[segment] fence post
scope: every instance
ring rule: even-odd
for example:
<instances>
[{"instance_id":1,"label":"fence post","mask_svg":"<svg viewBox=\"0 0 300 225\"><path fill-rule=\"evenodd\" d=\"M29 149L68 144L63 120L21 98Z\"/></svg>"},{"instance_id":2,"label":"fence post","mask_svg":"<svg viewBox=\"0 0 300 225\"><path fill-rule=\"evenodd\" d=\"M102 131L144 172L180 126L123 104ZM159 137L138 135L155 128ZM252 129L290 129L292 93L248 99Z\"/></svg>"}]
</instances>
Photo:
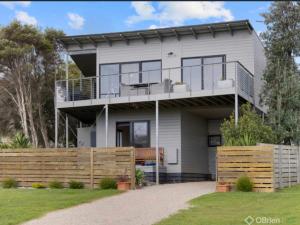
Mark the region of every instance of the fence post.
<instances>
[{"instance_id":1,"label":"fence post","mask_svg":"<svg viewBox=\"0 0 300 225\"><path fill-rule=\"evenodd\" d=\"M289 187L291 187L291 167L290 163L291 157L292 146L290 146L290 150L288 152L288 160L289 168L288 166L289 170Z\"/></svg>"},{"instance_id":2,"label":"fence post","mask_svg":"<svg viewBox=\"0 0 300 225\"><path fill-rule=\"evenodd\" d=\"M90 148L90 188L93 189L94 187L94 152L93 148Z\"/></svg>"},{"instance_id":3,"label":"fence post","mask_svg":"<svg viewBox=\"0 0 300 225\"><path fill-rule=\"evenodd\" d=\"M282 188L282 146L280 145L278 145L279 155L278 154L279 159L279 163L278 167L279 171L279 188Z\"/></svg>"},{"instance_id":4,"label":"fence post","mask_svg":"<svg viewBox=\"0 0 300 225\"><path fill-rule=\"evenodd\" d=\"M131 189L134 189L136 184L135 183L135 148L131 148L130 154L131 160Z\"/></svg>"},{"instance_id":5,"label":"fence post","mask_svg":"<svg viewBox=\"0 0 300 225\"><path fill-rule=\"evenodd\" d=\"M297 183L300 183L300 144L297 149L297 165L296 163L297 167L296 171L297 175Z\"/></svg>"},{"instance_id":6,"label":"fence post","mask_svg":"<svg viewBox=\"0 0 300 225\"><path fill-rule=\"evenodd\" d=\"M216 163L215 168L216 166L215 171L215 179L217 183L218 181L218 147L216 148L215 157L215 165Z\"/></svg>"},{"instance_id":7,"label":"fence post","mask_svg":"<svg viewBox=\"0 0 300 225\"><path fill-rule=\"evenodd\" d=\"M276 155L276 145L273 145L272 148L272 160L271 158L272 164L272 168L273 170L272 175L273 177L272 182L273 192L276 188L276 182L277 184L276 175L276 163L275 159ZM257 145L259 145L258 143Z\"/></svg>"}]
</instances>

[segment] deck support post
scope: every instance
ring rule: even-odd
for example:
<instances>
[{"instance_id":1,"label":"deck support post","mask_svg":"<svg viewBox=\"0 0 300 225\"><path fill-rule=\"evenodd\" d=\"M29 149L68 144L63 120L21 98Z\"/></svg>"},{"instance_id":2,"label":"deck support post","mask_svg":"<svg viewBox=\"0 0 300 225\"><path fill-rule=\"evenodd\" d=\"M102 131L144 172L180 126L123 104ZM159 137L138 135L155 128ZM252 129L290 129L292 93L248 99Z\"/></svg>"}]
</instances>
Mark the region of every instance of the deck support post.
<instances>
[{"instance_id":1,"label":"deck support post","mask_svg":"<svg viewBox=\"0 0 300 225\"><path fill-rule=\"evenodd\" d=\"M66 140L66 148L69 148L69 119L68 114L66 114L65 123L66 123L65 126Z\"/></svg>"},{"instance_id":2,"label":"deck support post","mask_svg":"<svg viewBox=\"0 0 300 225\"><path fill-rule=\"evenodd\" d=\"M56 105L55 107L55 148L58 148L58 134L59 118L59 109L57 109Z\"/></svg>"},{"instance_id":3,"label":"deck support post","mask_svg":"<svg viewBox=\"0 0 300 225\"><path fill-rule=\"evenodd\" d=\"M160 161L159 144L159 102L160 101L156 100L156 127L155 125L156 129L156 185L159 185L159 165Z\"/></svg>"},{"instance_id":4,"label":"deck support post","mask_svg":"<svg viewBox=\"0 0 300 225\"><path fill-rule=\"evenodd\" d=\"M235 118L235 125L237 128L238 124L238 120L239 114L238 109L239 105L238 100L238 77L237 70L238 62L235 62L235 106L234 110Z\"/></svg>"},{"instance_id":5,"label":"deck support post","mask_svg":"<svg viewBox=\"0 0 300 225\"><path fill-rule=\"evenodd\" d=\"M69 99L69 80L68 82L69 74L69 56L67 52L66 51L65 60L65 71L66 87L67 92L66 95L68 101ZM66 138L65 143L67 149L69 146L69 134L68 130L69 126L69 119L67 114L66 113L65 122L65 132Z\"/></svg>"},{"instance_id":6,"label":"deck support post","mask_svg":"<svg viewBox=\"0 0 300 225\"><path fill-rule=\"evenodd\" d=\"M105 107L105 145L107 149L108 146L108 104L106 104Z\"/></svg>"}]
</instances>

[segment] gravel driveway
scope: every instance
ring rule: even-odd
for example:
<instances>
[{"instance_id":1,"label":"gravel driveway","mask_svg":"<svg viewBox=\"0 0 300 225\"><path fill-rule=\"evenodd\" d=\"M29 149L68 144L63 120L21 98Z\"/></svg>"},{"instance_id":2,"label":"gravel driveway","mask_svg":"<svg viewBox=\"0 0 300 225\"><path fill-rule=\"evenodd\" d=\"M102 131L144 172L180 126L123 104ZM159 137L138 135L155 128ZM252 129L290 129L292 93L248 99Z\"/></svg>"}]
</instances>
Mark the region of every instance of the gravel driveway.
<instances>
[{"instance_id":1,"label":"gravel driveway","mask_svg":"<svg viewBox=\"0 0 300 225\"><path fill-rule=\"evenodd\" d=\"M110 197L73 207L49 213L41 218L27 222L23 225L150 225L174 213L180 209L183 209L188 207L187 201L201 195L214 192L215 188L215 182L193 182L189 183L168 184L148 187L139 190L129 191L123 194Z\"/></svg>"}]
</instances>

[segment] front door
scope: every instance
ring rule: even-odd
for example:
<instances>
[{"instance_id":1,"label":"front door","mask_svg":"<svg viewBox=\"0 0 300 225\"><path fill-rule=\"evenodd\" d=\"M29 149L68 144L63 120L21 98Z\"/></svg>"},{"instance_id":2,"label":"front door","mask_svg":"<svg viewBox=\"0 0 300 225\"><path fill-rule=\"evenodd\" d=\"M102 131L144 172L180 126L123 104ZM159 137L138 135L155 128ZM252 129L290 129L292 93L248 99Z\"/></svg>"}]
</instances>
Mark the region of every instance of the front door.
<instances>
[{"instance_id":1,"label":"front door","mask_svg":"<svg viewBox=\"0 0 300 225\"><path fill-rule=\"evenodd\" d=\"M121 123L117 123L116 132L117 137L116 142L117 140L117 146L120 147L126 147L130 146L130 123L128 122L119 122Z\"/></svg>"}]
</instances>

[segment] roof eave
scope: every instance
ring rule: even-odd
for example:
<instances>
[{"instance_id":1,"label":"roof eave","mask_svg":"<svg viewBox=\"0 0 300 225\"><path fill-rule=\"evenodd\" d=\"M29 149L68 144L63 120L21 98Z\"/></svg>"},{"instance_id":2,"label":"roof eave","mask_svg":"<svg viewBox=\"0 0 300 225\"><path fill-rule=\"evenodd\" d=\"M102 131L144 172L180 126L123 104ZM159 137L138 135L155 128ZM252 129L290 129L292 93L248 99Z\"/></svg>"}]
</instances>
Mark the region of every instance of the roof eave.
<instances>
[{"instance_id":1,"label":"roof eave","mask_svg":"<svg viewBox=\"0 0 300 225\"><path fill-rule=\"evenodd\" d=\"M238 21L216 23L197 25L164 28L143 30L132 31L126 32L120 32L97 34L82 35L70 36L66 36L58 39L66 48L70 45L78 45L82 48L83 44L91 44L96 47L98 43L107 43L111 46L114 41L125 41L127 45L132 40L142 40L146 44L148 39L158 38L162 41L164 37L176 37L179 41L181 36L190 35L194 36L197 39L199 35L207 33L211 33L214 37L216 32L229 32L233 35L234 31L239 30L244 30L248 29L250 34L254 30L249 20L240 20Z\"/></svg>"}]
</instances>

